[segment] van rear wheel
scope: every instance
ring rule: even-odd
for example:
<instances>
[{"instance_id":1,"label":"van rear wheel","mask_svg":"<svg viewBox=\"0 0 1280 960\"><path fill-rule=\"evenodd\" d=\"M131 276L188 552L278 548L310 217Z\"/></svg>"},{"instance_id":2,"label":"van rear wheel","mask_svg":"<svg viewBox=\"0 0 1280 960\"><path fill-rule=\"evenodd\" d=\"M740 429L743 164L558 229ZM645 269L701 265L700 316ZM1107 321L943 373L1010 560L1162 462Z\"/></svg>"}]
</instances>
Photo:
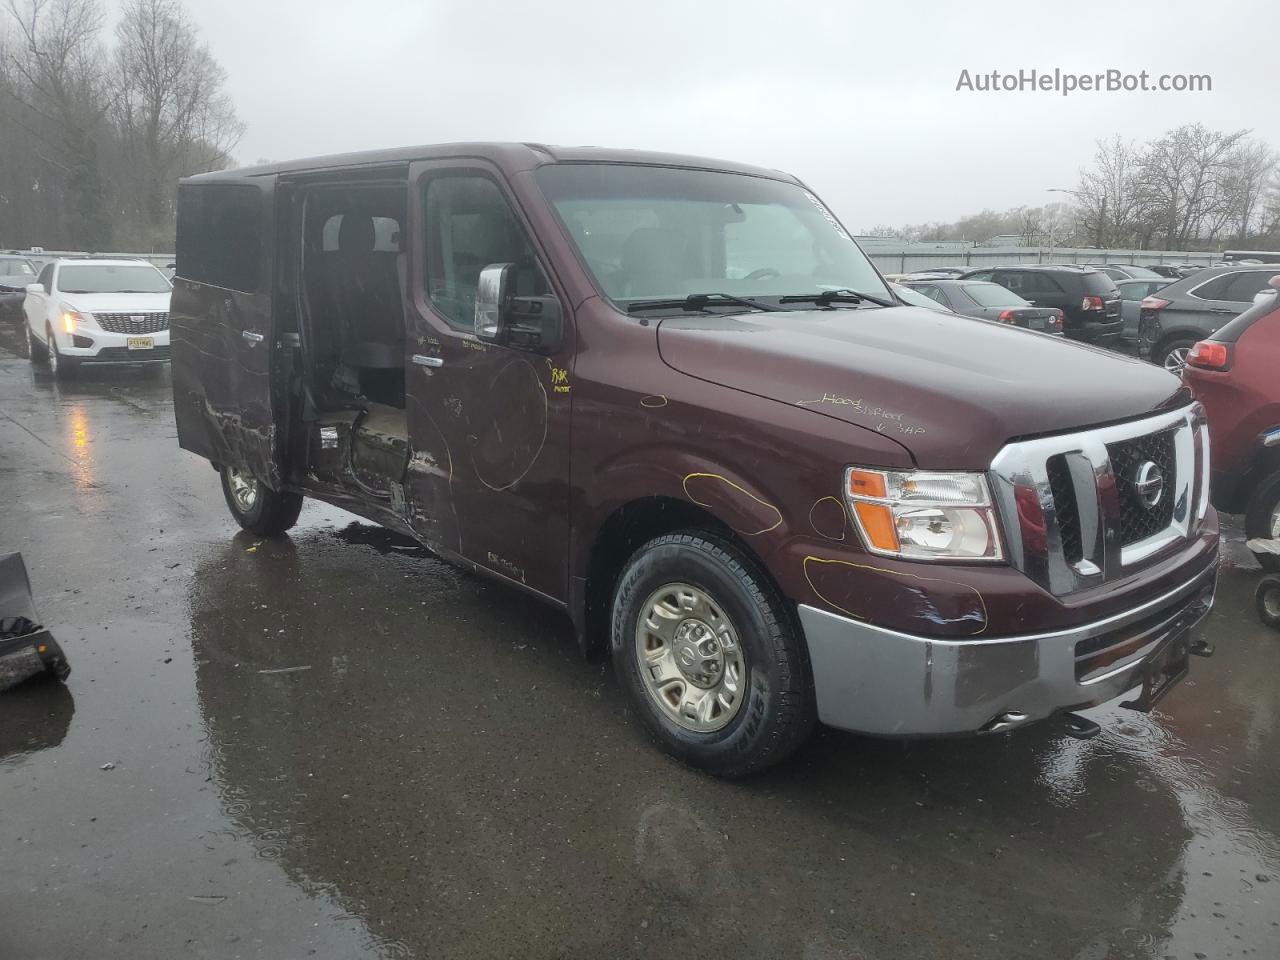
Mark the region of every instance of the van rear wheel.
<instances>
[{"instance_id":1,"label":"van rear wheel","mask_svg":"<svg viewBox=\"0 0 1280 960\"><path fill-rule=\"evenodd\" d=\"M760 566L728 540L704 531L684 531L661 536L643 545L630 559L617 583L612 608L611 651L617 677L649 733L669 753L689 764L725 778L747 775L783 760L803 744L817 721L807 649L792 610Z\"/></svg>"},{"instance_id":2,"label":"van rear wheel","mask_svg":"<svg viewBox=\"0 0 1280 960\"><path fill-rule=\"evenodd\" d=\"M300 513L303 497L298 494L272 490L249 472L238 468L222 467L220 473L224 497L231 513L241 527L260 536L268 537L281 535L294 526Z\"/></svg>"}]
</instances>

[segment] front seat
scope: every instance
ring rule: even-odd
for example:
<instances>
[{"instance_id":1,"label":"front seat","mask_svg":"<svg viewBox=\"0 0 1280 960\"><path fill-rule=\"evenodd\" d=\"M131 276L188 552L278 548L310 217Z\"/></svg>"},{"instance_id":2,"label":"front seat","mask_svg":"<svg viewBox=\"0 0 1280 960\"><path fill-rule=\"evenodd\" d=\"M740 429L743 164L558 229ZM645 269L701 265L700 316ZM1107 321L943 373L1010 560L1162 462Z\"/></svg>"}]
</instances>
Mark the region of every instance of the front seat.
<instances>
[{"instance_id":1,"label":"front seat","mask_svg":"<svg viewBox=\"0 0 1280 960\"><path fill-rule=\"evenodd\" d=\"M339 227L337 256L334 261L336 292L343 322L341 362L352 369L403 369L404 315L395 251L375 251L375 226L371 217L349 213L344 215Z\"/></svg>"}]
</instances>

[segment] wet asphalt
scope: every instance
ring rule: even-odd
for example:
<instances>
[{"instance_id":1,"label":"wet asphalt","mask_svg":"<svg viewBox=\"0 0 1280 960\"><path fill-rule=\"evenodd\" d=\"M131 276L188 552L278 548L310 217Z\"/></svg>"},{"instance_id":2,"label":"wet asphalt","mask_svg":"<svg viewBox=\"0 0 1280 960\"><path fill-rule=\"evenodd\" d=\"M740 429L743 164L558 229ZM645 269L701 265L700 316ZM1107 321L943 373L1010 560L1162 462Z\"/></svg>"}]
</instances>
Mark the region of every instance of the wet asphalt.
<instances>
[{"instance_id":1,"label":"wet asphalt","mask_svg":"<svg viewBox=\"0 0 1280 960\"><path fill-rule=\"evenodd\" d=\"M0 695L0 958L582 957L1061 958L1280 957L1280 636L1258 624L1251 599L1259 573L1230 526L1218 602L1205 631L1218 649L1148 717L1112 707L1091 712L1106 732L1084 743L1045 726L985 739L898 743L823 731L790 763L748 782L720 782L675 764L648 745L606 666L580 660L567 621L515 592L459 572L399 538L335 509L309 502L289 539L261 542L236 530L208 464L177 449L167 370L100 372L60 385L0 349L0 549L24 552L41 614L66 649L73 671L68 684L28 686Z\"/></svg>"}]
</instances>

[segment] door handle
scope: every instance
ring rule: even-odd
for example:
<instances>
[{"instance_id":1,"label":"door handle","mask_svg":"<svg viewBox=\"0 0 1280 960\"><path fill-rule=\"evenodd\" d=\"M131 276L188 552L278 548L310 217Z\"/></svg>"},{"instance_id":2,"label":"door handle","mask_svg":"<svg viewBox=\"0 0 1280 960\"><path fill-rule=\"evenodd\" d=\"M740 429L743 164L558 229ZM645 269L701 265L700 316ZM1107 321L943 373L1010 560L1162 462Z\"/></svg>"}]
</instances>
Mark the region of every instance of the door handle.
<instances>
[{"instance_id":1,"label":"door handle","mask_svg":"<svg viewBox=\"0 0 1280 960\"><path fill-rule=\"evenodd\" d=\"M249 343L251 347L256 345L264 340L264 335L248 330L242 330L241 333L242 337Z\"/></svg>"},{"instance_id":2,"label":"door handle","mask_svg":"<svg viewBox=\"0 0 1280 960\"><path fill-rule=\"evenodd\" d=\"M412 362L418 365L431 368L438 368L443 366L443 358L417 354L412 355Z\"/></svg>"}]
</instances>

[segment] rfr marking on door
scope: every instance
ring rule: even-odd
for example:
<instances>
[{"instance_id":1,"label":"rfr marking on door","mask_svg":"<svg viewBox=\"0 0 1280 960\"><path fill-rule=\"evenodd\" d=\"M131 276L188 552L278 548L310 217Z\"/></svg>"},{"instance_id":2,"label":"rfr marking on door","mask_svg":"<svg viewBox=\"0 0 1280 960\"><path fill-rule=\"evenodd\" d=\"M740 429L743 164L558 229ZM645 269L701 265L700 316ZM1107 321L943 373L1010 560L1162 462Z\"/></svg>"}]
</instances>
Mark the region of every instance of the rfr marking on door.
<instances>
[{"instance_id":1,"label":"rfr marking on door","mask_svg":"<svg viewBox=\"0 0 1280 960\"><path fill-rule=\"evenodd\" d=\"M567 369L556 367L549 357L547 361L550 372L553 392L566 394L570 392L570 388Z\"/></svg>"}]
</instances>

